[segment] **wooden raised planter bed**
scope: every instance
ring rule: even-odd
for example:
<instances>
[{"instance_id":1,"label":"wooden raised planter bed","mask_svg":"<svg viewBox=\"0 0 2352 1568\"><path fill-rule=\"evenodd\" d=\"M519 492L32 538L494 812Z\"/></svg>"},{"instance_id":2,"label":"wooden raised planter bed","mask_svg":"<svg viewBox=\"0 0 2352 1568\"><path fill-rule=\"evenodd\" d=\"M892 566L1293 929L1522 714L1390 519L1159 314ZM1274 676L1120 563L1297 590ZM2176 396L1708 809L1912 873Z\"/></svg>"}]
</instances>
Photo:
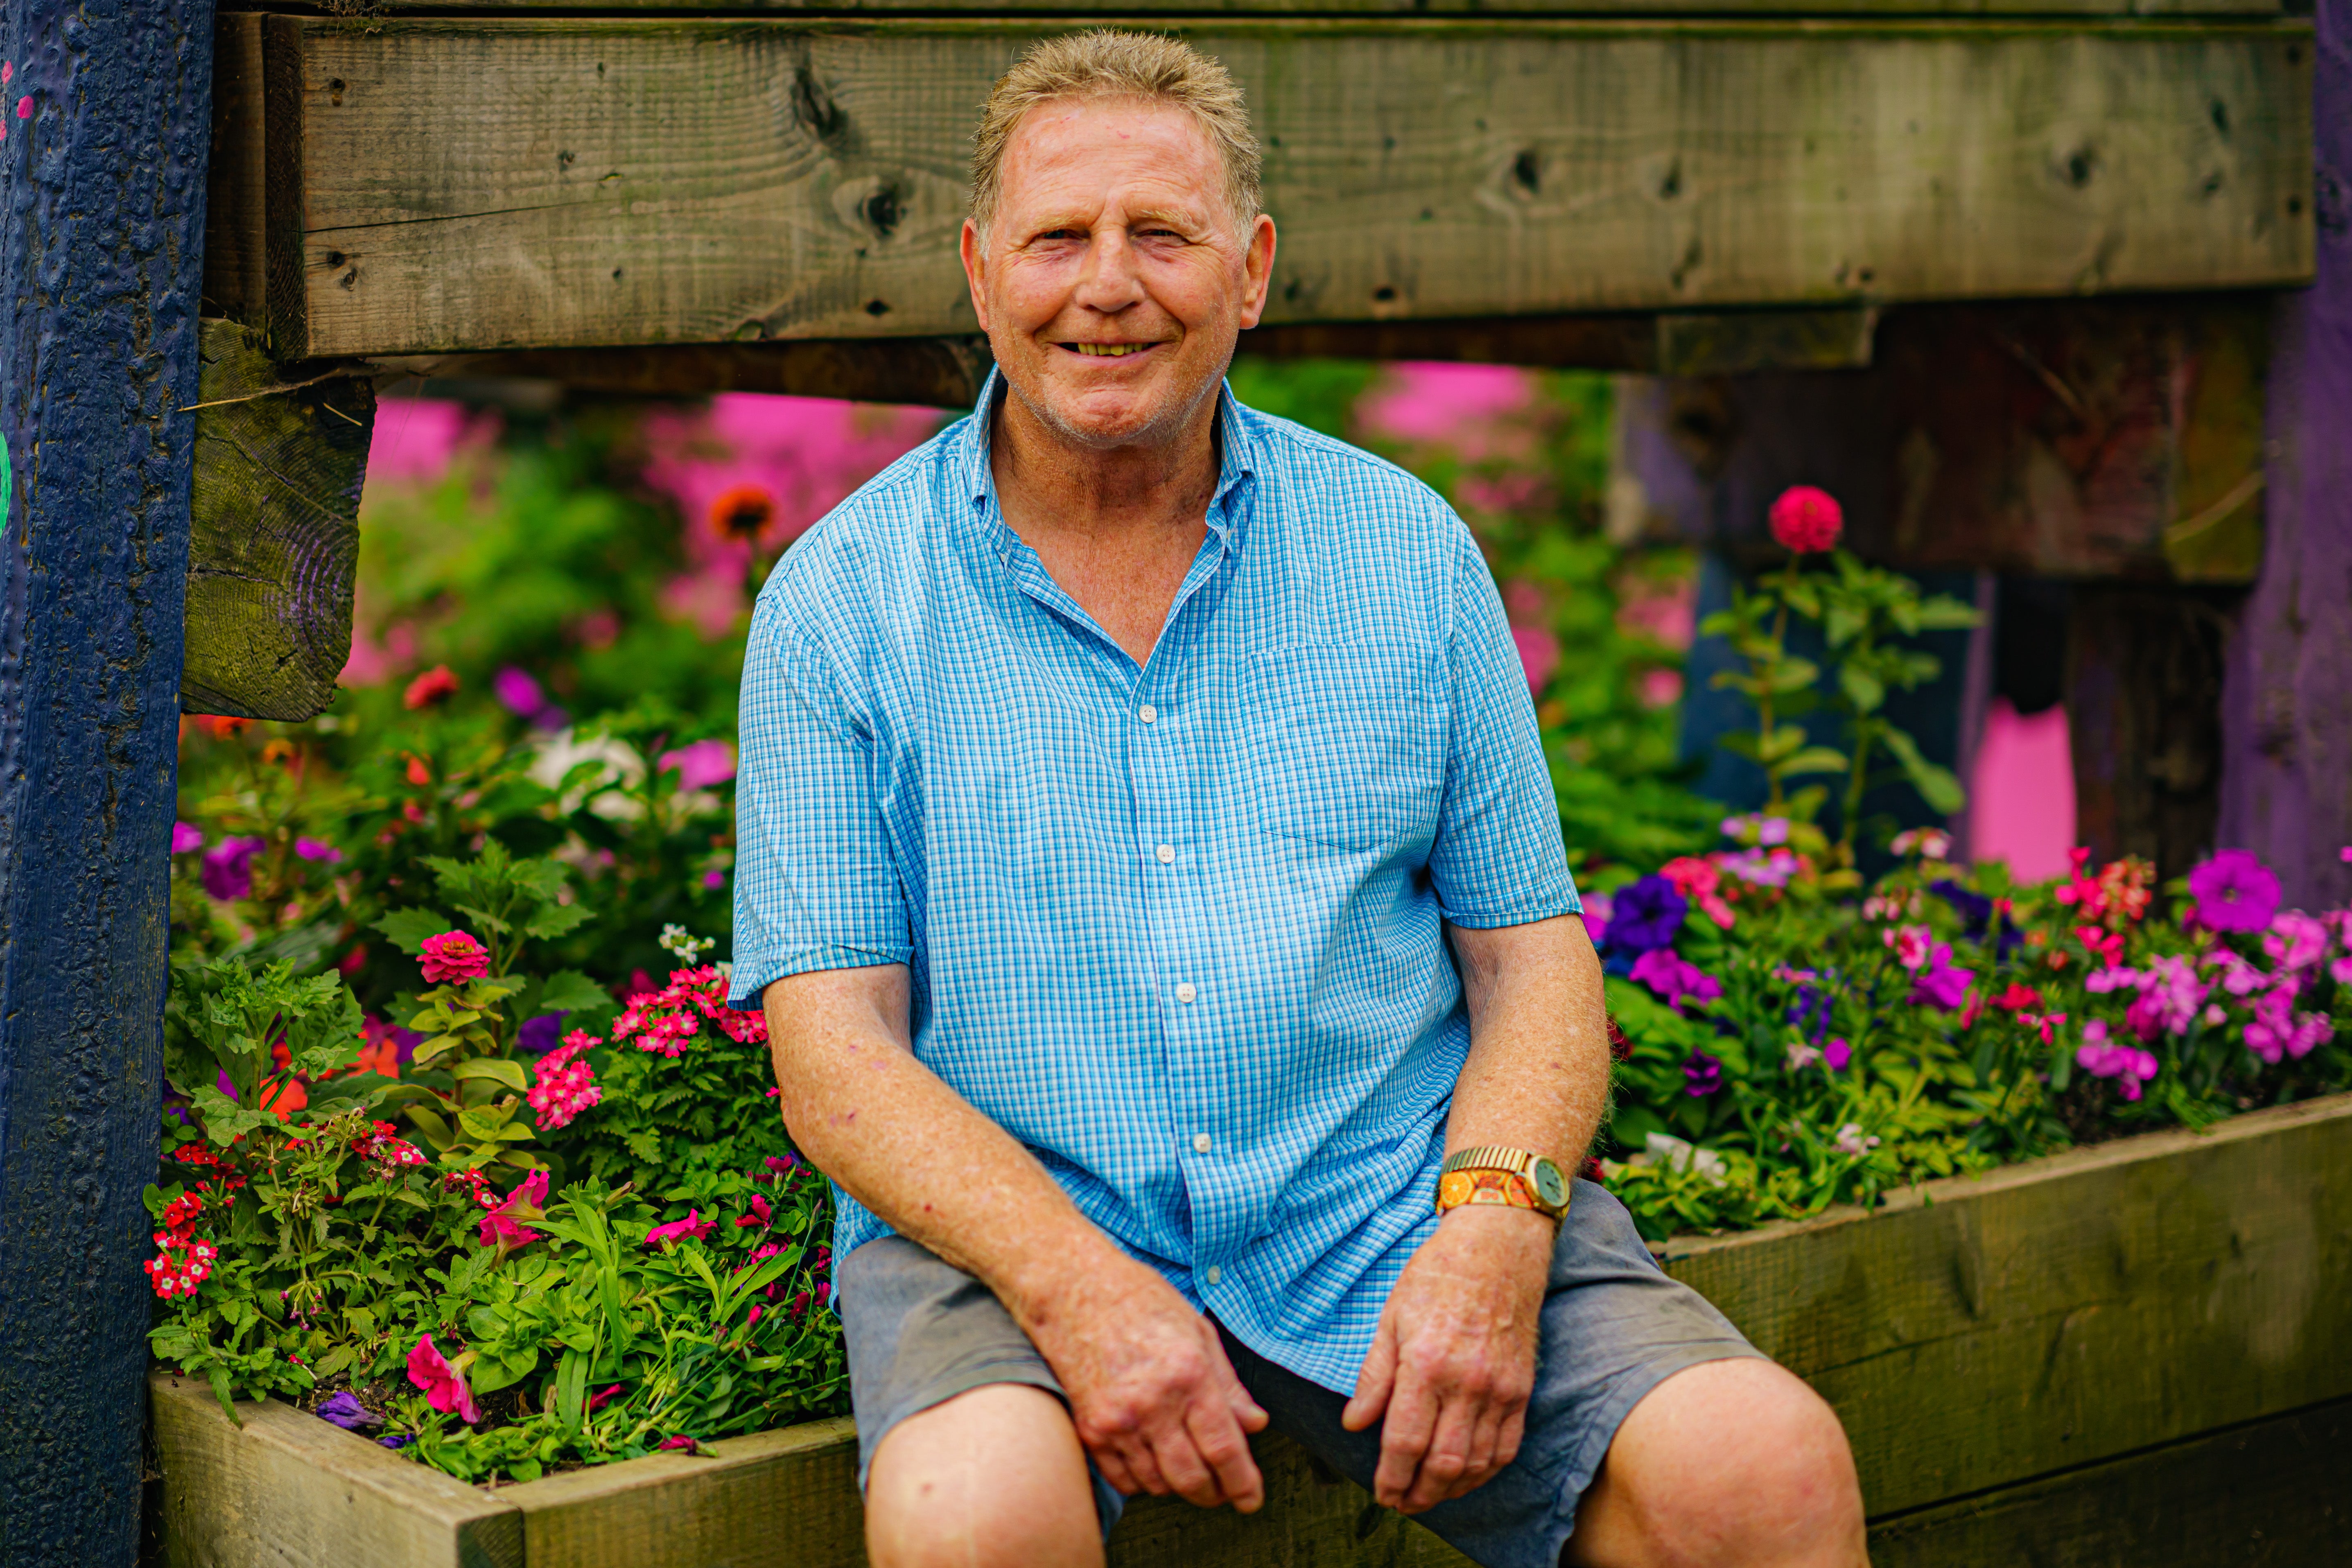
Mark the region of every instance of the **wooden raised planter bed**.
<instances>
[{"instance_id":1,"label":"wooden raised planter bed","mask_svg":"<svg viewBox=\"0 0 2352 1568\"><path fill-rule=\"evenodd\" d=\"M1840 1409L1860 1464L1876 1564L2338 1564L2352 1560L2352 1095L2234 1118L2204 1133L2156 1133L1901 1194L1874 1214L1846 1211L1737 1237L1666 1243L1665 1266L1716 1300L1760 1347L1804 1376ZM488 1489L467 1486L275 1401L243 1407L244 1427L228 1423L202 1383L159 1373L151 1381L164 1563L182 1568L848 1568L864 1561L850 1422L835 1419L712 1444L718 1458L664 1455ZM1260 1439L1270 1506L1251 1520L1151 1499L1130 1510L1112 1542L1113 1564L1459 1564L1463 1559L1282 1441Z\"/></svg>"}]
</instances>

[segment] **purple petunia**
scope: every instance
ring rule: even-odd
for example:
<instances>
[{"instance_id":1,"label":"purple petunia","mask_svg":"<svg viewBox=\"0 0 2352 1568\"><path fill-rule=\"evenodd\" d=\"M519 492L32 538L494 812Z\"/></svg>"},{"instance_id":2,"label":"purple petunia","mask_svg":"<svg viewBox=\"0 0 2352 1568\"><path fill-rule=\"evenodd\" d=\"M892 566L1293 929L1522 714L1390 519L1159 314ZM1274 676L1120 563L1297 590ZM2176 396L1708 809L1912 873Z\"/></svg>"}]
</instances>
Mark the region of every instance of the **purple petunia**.
<instances>
[{"instance_id":1,"label":"purple petunia","mask_svg":"<svg viewBox=\"0 0 2352 1568\"><path fill-rule=\"evenodd\" d=\"M1672 945L1688 910L1688 901L1668 879L1653 873L1630 884L1614 894L1604 944L1609 951L1633 956Z\"/></svg>"},{"instance_id":2,"label":"purple petunia","mask_svg":"<svg viewBox=\"0 0 2352 1568\"><path fill-rule=\"evenodd\" d=\"M206 892L217 900L231 900L250 897L252 887L252 861L266 846L262 838L252 837L229 837L205 853L200 867L200 879Z\"/></svg>"},{"instance_id":3,"label":"purple petunia","mask_svg":"<svg viewBox=\"0 0 2352 1568\"><path fill-rule=\"evenodd\" d=\"M2212 931L2248 932L2262 931L2269 925L2282 900L2279 879L2252 852L2242 849L2222 849L2189 872L2189 889L2195 899L2197 921Z\"/></svg>"},{"instance_id":4,"label":"purple petunia","mask_svg":"<svg viewBox=\"0 0 2352 1568\"><path fill-rule=\"evenodd\" d=\"M1908 1000L1915 1004L1926 1002L1949 1012L1960 1006L1974 978L1974 971L1951 965L1951 950L1948 944L1936 943L1928 955L1924 968L1916 973Z\"/></svg>"},{"instance_id":5,"label":"purple petunia","mask_svg":"<svg viewBox=\"0 0 2352 1568\"><path fill-rule=\"evenodd\" d=\"M205 841L204 833L194 825L184 822L174 822L171 841L171 853L176 855L189 852L202 847Z\"/></svg>"},{"instance_id":6,"label":"purple petunia","mask_svg":"<svg viewBox=\"0 0 2352 1568\"><path fill-rule=\"evenodd\" d=\"M539 1016L525 1021L517 1031L516 1048L526 1054L543 1056L560 1043L567 1013L557 1012Z\"/></svg>"},{"instance_id":7,"label":"purple petunia","mask_svg":"<svg viewBox=\"0 0 2352 1568\"><path fill-rule=\"evenodd\" d=\"M1703 1051L1694 1049L1685 1063L1684 1069L1687 1082L1686 1093L1693 1097L1706 1097L1717 1091L1721 1087L1724 1067L1721 1060Z\"/></svg>"},{"instance_id":8,"label":"purple petunia","mask_svg":"<svg viewBox=\"0 0 2352 1568\"><path fill-rule=\"evenodd\" d=\"M339 1391L320 1402L314 1412L319 1417L347 1430L358 1430L363 1427L381 1426L383 1418L367 1407L350 1391Z\"/></svg>"},{"instance_id":9,"label":"purple petunia","mask_svg":"<svg viewBox=\"0 0 2352 1568\"><path fill-rule=\"evenodd\" d=\"M1678 1012L1682 1000L1687 996L1702 1002L1711 1001L1722 995L1721 983L1665 947L1642 953L1632 964L1631 978L1644 984Z\"/></svg>"},{"instance_id":10,"label":"purple petunia","mask_svg":"<svg viewBox=\"0 0 2352 1568\"><path fill-rule=\"evenodd\" d=\"M1832 1037L1823 1048L1823 1062L1828 1070L1834 1072L1843 1071L1852 1061L1852 1048L1848 1041L1843 1037Z\"/></svg>"},{"instance_id":11,"label":"purple petunia","mask_svg":"<svg viewBox=\"0 0 2352 1568\"><path fill-rule=\"evenodd\" d=\"M297 837L294 846L294 852L300 859L310 862L339 863L343 857L340 849L321 840L309 837Z\"/></svg>"}]
</instances>

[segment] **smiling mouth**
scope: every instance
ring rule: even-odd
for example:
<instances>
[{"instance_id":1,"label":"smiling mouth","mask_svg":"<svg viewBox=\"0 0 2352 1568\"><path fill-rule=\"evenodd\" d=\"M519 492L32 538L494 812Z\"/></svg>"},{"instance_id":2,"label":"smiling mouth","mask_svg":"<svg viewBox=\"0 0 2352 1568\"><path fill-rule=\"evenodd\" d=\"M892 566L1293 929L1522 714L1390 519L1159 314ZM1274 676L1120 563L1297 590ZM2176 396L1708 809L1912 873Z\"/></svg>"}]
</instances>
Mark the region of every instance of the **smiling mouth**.
<instances>
[{"instance_id":1,"label":"smiling mouth","mask_svg":"<svg viewBox=\"0 0 2352 1568\"><path fill-rule=\"evenodd\" d=\"M1062 348L1086 357L1124 357L1136 354L1159 345L1155 343L1103 343L1075 342L1059 344Z\"/></svg>"}]
</instances>

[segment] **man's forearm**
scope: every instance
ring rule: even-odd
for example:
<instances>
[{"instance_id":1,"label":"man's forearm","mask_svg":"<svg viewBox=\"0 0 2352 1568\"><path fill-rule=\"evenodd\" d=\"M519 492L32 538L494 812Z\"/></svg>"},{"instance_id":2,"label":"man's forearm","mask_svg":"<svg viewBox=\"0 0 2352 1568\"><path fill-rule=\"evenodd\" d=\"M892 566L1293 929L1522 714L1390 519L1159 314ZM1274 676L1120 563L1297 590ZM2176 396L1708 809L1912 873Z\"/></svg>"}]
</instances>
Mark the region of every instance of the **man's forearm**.
<instances>
[{"instance_id":1,"label":"man's forearm","mask_svg":"<svg viewBox=\"0 0 2352 1568\"><path fill-rule=\"evenodd\" d=\"M770 985L763 996L784 1121L795 1142L815 1164L897 1231L985 1282L1028 1329L1068 1295L1071 1282L1128 1261L1099 1229L1085 1218L1032 1154L916 1059L907 1036L907 970L891 966L803 974Z\"/></svg>"},{"instance_id":2,"label":"man's forearm","mask_svg":"<svg viewBox=\"0 0 2352 1568\"><path fill-rule=\"evenodd\" d=\"M1495 1144L1546 1154L1570 1170L1591 1142L1606 1102L1609 1061L1601 967L1580 918L1569 916L1526 925L1485 931L1453 928L1450 932L1463 976L1471 1024L1471 1047L1457 1083L1448 1123L1447 1151Z\"/></svg>"}]
</instances>

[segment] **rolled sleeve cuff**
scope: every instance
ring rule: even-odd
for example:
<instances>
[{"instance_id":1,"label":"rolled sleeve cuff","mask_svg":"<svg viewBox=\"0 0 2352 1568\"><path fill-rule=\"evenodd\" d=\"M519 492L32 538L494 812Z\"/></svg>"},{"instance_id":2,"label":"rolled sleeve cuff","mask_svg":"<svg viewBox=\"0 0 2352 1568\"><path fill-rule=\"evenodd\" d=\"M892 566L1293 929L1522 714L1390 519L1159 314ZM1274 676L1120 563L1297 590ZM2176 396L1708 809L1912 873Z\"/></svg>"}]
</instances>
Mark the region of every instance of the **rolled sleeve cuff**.
<instances>
[{"instance_id":1,"label":"rolled sleeve cuff","mask_svg":"<svg viewBox=\"0 0 2352 1568\"><path fill-rule=\"evenodd\" d=\"M1532 923L1565 915L1581 915L1580 900L1571 886L1545 897L1510 905L1487 907L1475 905L1460 908L1445 907L1441 910L1442 920L1452 926L1475 930L1495 930Z\"/></svg>"},{"instance_id":2,"label":"rolled sleeve cuff","mask_svg":"<svg viewBox=\"0 0 2352 1568\"><path fill-rule=\"evenodd\" d=\"M739 961L732 972L729 1001L731 1011L761 1012L765 989L776 982L807 973L882 966L909 963L909 950L877 950L827 943L782 955L747 962Z\"/></svg>"}]
</instances>

